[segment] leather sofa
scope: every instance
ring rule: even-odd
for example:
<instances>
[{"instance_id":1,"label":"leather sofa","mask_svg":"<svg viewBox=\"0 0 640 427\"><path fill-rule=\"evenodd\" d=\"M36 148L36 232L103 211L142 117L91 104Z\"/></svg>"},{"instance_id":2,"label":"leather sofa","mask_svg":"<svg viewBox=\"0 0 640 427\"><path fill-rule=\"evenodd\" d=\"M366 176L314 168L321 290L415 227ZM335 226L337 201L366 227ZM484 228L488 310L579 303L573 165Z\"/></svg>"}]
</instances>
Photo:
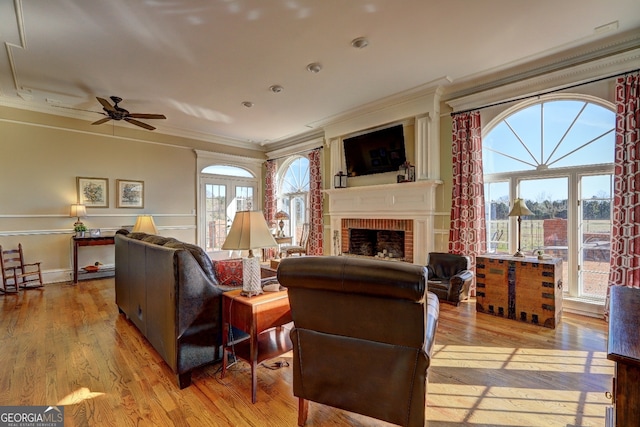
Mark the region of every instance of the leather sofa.
<instances>
[{"instance_id":1,"label":"leather sofa","mask_svg":"<svg viewBox=\"0 0 640 427\"><path fill-rule=\"evenodd\" d=\"M466 256L447 253L431 252L428 257L428 282L429 290L437 295L441 301L445 301L457 305L462 301L469 298L470 290L474 275L470 268L470 258Z\"/></svg>"},{"instance_id":2,"label":"leather sofa","mask_svg":"<svg viewBox=\"0 0 640 427\"><path fill-rule=\"evenodd\" d=\"M308 400L405 426L424 426L427 397L427 379L439 316L439 305L437 296L427 290L427 273L425 267L408 263L340 256L285 257L281 262L277 273L280 284L287 287L294 326L290 334L293 344L293 393L299 400L298 425L305 425L308 409Z\"/></svg>"},{"instance_id":3,"label":"leather sofa","mask_svg":"<svg viewBox=\"0 0 640 427\"><path fill-rule=\"evenodd\" d=\"M119 230L115 237L115 280L116 302L119 309L140 331L176 375L178 384L181 389L190 385L192 369L221 360L222 308L222 293L238 287L222 285L217 278L215 265L201 247L170 238L142 233L129 233L125 230Z\"/></svg>"}]
</instances>

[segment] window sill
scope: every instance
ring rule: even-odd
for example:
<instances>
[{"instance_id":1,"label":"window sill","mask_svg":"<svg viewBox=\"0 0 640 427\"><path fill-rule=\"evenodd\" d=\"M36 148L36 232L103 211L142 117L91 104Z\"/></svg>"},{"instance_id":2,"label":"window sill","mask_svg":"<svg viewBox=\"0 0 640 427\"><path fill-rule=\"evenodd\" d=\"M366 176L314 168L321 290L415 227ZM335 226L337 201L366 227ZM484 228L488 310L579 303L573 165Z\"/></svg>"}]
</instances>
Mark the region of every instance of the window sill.
<instances>
[{"instance_id":1,"label":"window sill","mask_svg":"<svg viewBox=\"0 0 640 427\"><path fill-rule=\"evenodd\" d=\"M563 297L563 310L571 313L598 318L604 318L604 300L575 297Z\"/></svg>"}]
</instances>

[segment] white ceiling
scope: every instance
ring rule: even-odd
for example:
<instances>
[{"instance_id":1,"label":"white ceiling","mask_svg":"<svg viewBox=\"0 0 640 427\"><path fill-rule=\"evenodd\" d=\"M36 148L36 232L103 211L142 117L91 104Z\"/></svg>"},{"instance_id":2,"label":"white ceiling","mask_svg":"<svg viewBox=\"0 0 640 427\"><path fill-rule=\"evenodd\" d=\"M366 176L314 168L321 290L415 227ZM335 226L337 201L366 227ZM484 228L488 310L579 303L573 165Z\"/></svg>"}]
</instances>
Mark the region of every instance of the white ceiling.
<instances>
[{"instance_id":1,"label":"white ceiling","mask_svg":"<svg viewBox=\"0 0 640 427\"><path fill-rule=\"evenodd\" d=\"M0 0L0 39L8 46L0 54L0 103L64 115L74 115L90 121L101 119L101 107L95 97L119 96L124 99L121 106L133 113L163 113L167 120L142 120L159 128L154 132L185 133L266 145L304 134L355 108L398 93L441 83L449 87L620 33L640 31L640 0L203 0ZM369 39L369 46L359 50L351 46L352 39L362 36ZM318 61L324 68L316 75L306 70L306 65ZM271 84L284 86L281 94L268 91ZM243 101L253 102L253 108L242 107Z\"/></svg>"}]
</instances>

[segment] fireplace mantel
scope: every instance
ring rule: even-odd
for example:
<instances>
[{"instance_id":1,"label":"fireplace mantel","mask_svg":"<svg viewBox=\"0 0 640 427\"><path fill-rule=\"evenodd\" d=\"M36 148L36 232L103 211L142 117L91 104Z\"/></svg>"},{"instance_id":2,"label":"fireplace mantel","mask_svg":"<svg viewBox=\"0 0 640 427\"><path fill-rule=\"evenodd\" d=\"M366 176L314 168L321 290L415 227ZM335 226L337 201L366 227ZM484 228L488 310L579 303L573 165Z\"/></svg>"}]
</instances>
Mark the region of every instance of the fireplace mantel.
<instances>
[{"instance_id":1,"label":"fireplace mantel","mask_svg":"<svg viewBox=\"0 0 640 427\"><path fill-rule=\"evenodd\" d=\"M329 213L331 220L332 240L332 254L338 254L341 249L341 222L343 218L410 219L414 221L414 232L413 263L425 265L428 253L434 249L434 242L435 191L438 185L443 184L442 180L419 180L415 182L363 186L323 190L329 197Z\"/></svg>"}]
</instances>

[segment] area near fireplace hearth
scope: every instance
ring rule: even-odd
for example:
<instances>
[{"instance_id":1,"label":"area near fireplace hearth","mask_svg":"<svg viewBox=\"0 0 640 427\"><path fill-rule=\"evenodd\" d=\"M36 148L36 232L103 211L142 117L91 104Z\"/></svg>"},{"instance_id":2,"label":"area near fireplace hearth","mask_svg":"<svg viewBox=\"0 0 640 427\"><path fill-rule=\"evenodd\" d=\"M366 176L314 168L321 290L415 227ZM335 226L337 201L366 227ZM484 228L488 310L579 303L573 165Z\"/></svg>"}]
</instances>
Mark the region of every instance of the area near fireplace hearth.
<instances>
[{"instance_id":1,"label":"area near fireplace hearth","mask_svg":"<svg viewBox=\"0 0 640 427\"><path fill-rule=\"evenodd\" d=\"M391 231L402 232L402 256L393 256L388 258L401 258L404 262L426 264L428 253L434 249L435 190L443 182L439 180L422 180L409 183L375 185L340 189L324 190L329 196L329 211L331 218L331 253L348 255L355 251L352 245L350 249L350 236L353 236L353 230L376 230L375 237L379 240L380 235L377 231ZM382 241L388 243L387 253L398 250L399 244L398 233L393 238L389 233L385 237L383 232ZM374 246L378 243L369 242L363 246L370 247L369 256L376 256L383 251L381 246ZM356 232L357 238L361 240L364 233Z\"/></svg>"}]
</instances>

